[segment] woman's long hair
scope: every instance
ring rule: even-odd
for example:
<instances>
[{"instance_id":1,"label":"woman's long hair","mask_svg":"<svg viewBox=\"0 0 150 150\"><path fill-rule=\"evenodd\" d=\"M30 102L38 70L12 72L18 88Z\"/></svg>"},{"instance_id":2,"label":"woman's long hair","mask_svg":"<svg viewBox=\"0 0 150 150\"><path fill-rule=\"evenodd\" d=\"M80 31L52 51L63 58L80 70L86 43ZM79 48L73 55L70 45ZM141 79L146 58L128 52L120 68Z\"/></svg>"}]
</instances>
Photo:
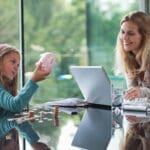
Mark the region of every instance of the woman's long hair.
<instances>
[{"instance_id":1,"label":"woman's long hair","mask_svg":"<svg viewBox=\"0 0 150 150\"><path fill-rule=\"evenodd\" d=\"M122 25L125 22L129 21L134 23L138 28L138 30L142 37L142 40L140 48L136 56L136 57L130 52L126 52L123 47L123 44L120 37L120 31L117 38L116 50L115 65L115 70L118 71L118 70L123 73L124 73L131 79L135 79L136 75L146 70L147 64L150 63L150 60L147 60L150 58L149 54L150 56L150 16L149 16L143 12L139 12L139 11L137 12L133 12L123 17L120 24Z\"/></svg>"}]
</instances>

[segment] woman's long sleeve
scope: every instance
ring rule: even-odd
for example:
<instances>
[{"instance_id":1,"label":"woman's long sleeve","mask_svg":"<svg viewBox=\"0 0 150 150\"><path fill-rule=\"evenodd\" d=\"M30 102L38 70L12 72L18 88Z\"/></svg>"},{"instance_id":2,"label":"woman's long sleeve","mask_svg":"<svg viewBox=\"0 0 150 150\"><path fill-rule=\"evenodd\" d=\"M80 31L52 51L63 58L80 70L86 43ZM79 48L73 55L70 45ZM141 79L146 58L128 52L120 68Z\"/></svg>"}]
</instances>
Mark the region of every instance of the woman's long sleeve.
<instances>
[{"instance_id":1,"label":"woman's long sleeve","mask_svg":"<svg viewBox=\"0 0 150 150\"><path fill-rule=\"evenodd\" d=\"M141 96L140 97L144 98L145 97L150 98L150 88L146 87L140 87ZM126 78L127 86L129 88L137 86L134 82L136 82L134 80L130 80Z\"/></svg>"},{"instance_id":2,"label":"woman's long sleeve","mask_svg":"<svg viewBox=\"0 0 150 150\"><path fill-rule=\"evenodd\" d=\"M150 88L145 87L141 87L140 89L141 93L141 97L145 97L150 98Z\"/></svg>"}]
</instances>

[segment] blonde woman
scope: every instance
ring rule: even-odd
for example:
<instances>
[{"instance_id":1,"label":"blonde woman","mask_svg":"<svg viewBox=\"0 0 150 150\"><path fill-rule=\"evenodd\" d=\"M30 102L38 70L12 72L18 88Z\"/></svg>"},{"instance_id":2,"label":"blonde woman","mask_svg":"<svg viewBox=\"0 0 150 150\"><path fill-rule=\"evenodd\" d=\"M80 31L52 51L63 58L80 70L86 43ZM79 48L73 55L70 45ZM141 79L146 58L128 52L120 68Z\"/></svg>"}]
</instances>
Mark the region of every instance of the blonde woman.
<instances>
[{"instance_id":1,"label":"blonde woman","mask_svg":"<svg viewBox=\"0 0 150 150\"><path fill-rule=\"evenodd\" d=\"M132 100L136 99L134 98L146 97L150 98L150 16L143 12L138 11L136 12L132 12L122 18L120 25L120 31L118 35L117 41L116 48L115 68L116 72L123 73L126 78L128 89L125 94L125 99Z\"/></svg>"}]
</instances>

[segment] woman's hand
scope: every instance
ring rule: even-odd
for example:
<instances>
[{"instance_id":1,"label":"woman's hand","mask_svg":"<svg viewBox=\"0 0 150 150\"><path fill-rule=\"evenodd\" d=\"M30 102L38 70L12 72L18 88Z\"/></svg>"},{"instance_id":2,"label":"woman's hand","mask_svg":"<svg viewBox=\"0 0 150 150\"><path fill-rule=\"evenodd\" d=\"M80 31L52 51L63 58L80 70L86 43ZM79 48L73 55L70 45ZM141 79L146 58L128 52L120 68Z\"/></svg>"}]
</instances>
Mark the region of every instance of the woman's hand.
<instances>
[{"instance_id":1,"label":"woman's hand","mask_svg":"<svg viewBox=\"0 0 150 150\"><path fill-rule=\"evenodd\" d=\"M141 94L140 87L136 86L138 87L133 87L126 91L124 98L127 100L132 100L136 98L140 98Z\"/></svg>"},{"instance_id":2,"label":"woman's hand","mask_svg":"<svg viewBox=\"0 0 150 150\"><path fill-rule=\"evenodd\" d=\"M37 82L45 79L51 72L51 70L49 71L44 70L42 67L42 63L38 63L37 65L36 63L36 67L30 79L35 82Z\"/></svg>"}]
</instances>

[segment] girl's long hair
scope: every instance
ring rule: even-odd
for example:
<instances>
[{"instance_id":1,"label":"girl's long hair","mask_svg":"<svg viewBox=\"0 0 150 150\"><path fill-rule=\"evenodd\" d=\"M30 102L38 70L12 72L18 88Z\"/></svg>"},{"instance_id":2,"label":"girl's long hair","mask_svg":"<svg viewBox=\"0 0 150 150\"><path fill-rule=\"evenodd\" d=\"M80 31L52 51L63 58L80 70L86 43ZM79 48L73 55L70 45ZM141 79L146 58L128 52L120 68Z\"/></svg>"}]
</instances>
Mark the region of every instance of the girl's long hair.
<instances>
[{"instance_id":1,"label":"girl's long hair","mask_svg":"<svg viewBox=\"0 0 150 150\"><path fill-rule=\"evenodd\" d=\"M17 48L14 47L8 44L0 44L0 84L14 96L17 94L17 79L18 81L17 74L13 79L12 81L11 79L11 81L4 76L3 77L2 71L3 73L3 68L2 64L4 56L11 53L17 53L20 57L20 54Z\"/></svg>"}]
</instances>

